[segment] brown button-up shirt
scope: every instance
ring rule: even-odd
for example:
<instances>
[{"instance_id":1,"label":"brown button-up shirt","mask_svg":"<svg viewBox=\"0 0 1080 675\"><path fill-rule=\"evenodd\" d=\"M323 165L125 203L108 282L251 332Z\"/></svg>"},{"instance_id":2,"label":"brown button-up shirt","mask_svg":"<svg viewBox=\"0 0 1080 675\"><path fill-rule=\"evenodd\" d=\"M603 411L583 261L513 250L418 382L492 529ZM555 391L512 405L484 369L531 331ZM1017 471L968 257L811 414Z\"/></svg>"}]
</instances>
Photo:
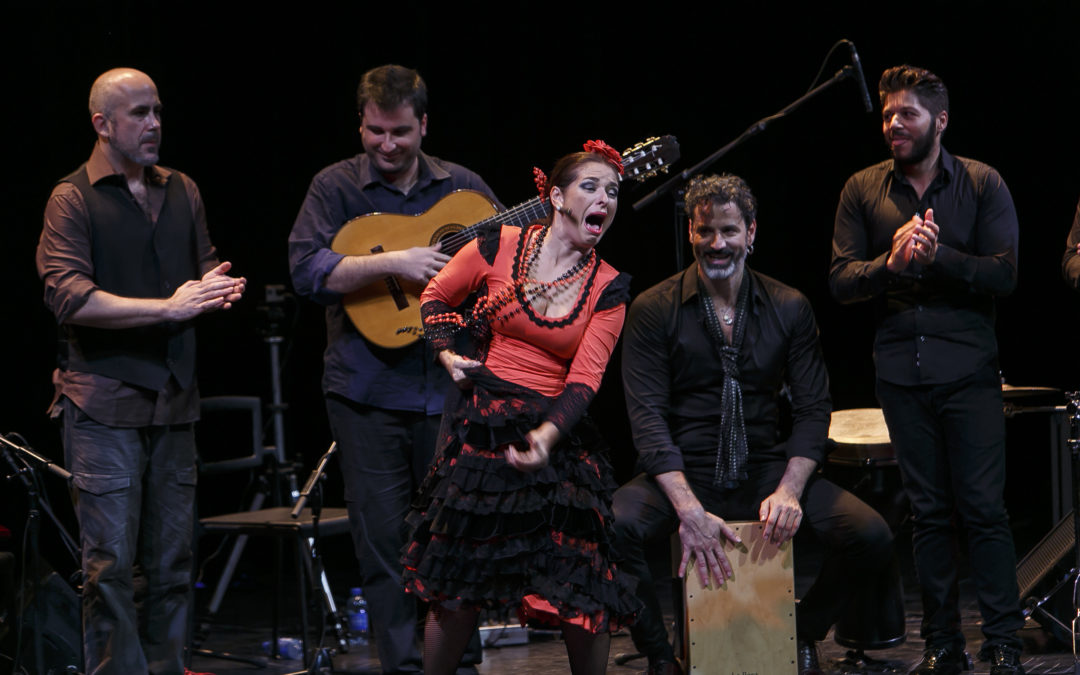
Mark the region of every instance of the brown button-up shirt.
<instances>
[{"instance_id":1,"label":"brown button-up shirt","mask_svg":"<svg viewBox=\"0 0 1080 675\"><path fill-rule=\"evenodd\" d=\"M72 183L62 182L55 186L46 205L43 229L37 250L36 261L38 272L44 283L44 301L62 326L84 304L92 293L102 289L96 284L91 250L90 215L82 194ZM58 369L53 376L56 391L51 412L56 415L61 408L55 404L62 397L67 397L93 420L109 426L128 427L190 423L198 419L199 407L197 386L181 388L172 377L161 391L152 391L101 375ZM194 216L200 271L204 274L217 265L216 253L209 238L204 207L197 186L184 173L157 166L146 168L149 206L148 218L155 224L164 204L168 180L182 180ZM94 149L86 165L88 179L92 185L120 172L110 163L99 143Z\"/></svg>"}]
</instances>

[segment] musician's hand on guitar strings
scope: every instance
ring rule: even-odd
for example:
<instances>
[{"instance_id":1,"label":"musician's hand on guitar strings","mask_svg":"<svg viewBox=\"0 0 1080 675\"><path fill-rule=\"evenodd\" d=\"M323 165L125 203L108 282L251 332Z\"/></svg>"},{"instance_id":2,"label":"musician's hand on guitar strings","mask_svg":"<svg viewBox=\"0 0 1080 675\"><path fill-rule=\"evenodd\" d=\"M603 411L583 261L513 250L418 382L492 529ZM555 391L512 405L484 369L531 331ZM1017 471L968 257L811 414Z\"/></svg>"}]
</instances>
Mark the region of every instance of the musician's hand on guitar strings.
<instances>
[{"instance_id":1,"label":"musician's hand on guitar strings","mask_svg":"<svg viewBox=\"0 0 1080 675\"><path fill-rule=\"evenodd\" d=\"M481 362L463 357L449 350L445 350L440 352L438 357L440 362L446 369L457 386L462 389L468 389L472 384L465 370L481 366Z\"/></svg>"},{"instance_id":2,"label":"musician's hand on guitar strings","mask_svg":"<svg viewBox=\"0 0 1080 675\"><path fill-rule=\"evenodd\" d=\"M441 252L441 244L437 243L429 247L415 247L397 252L401 263L398 274L407 280L416 283L425 284L441 270L450 259L448 255Z\"/></svg>"}]
</instances>

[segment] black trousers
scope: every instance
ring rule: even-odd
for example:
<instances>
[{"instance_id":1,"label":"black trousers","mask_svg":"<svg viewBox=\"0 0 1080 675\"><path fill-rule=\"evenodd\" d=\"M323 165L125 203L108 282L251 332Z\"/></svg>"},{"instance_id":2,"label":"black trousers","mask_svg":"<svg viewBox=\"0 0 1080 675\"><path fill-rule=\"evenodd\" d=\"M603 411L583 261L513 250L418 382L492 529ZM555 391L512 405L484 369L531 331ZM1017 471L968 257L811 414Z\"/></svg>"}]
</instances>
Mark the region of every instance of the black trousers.
<instances>
[{"instance_id":1,"label":"black trousers","mask_svg":"<svg viewBox=\"0 0 1080 675\"><path fill-rule=\"evenodd\" d=\"M921 631L928 647L964 646L958 602L956 515L967 532L970 562L987 645L1000 644L1021 647L1015 633L1024 625L1019 605L1015 551L1003 498L1005 478L1005 435L1001 388L995 364L989 364L974 375L954 383L908 387L877 380L877 395L884 413L914 517L913 551L922 594L924 616Z\"/></svg>"},{"instance_id":2,"label":"black trousers","mask_svg":"<svg viewBox=\"0 0 1080 675\"><path fill-rule=\"evenodd\" d=\"M418 623L421 619L418 600L405 592L402 582L401 552L408 535L405 520L416 492L431 465L441 418L418 412L386 410L358 404L330 394L326 401L332 433L340 448L340 459L350 526L383 673L421 673L422 663L419 646ZM475 632L462 664L475 664L481 661L479 635Z\"/></svg>"},{"instance_id":3,"label":"black trousers","mask_svg":"<svg viewBox=\"0 0 1080 675\"><path fill-rule=\"evenodd\" d=\"M814 474L808 482L801 501L804 512L803 524L810 527L827 550L823 570L798 606L797 627L799 639L822 640L854 593L875 591L881 575L894 569L889 563L893 555L891 531L879 514L849 492ZM641 474L617 490L614 497L615 541L621 568L638 578L637 594L645 607L630 631L636 648L654 660L661 657L671 658L671 649L645 554L647 544L666 546L667 539L677 530L679 522L673 507L653 477ZM760 503L775 490L786 467L786 459L752 462L748 468L749 478L734 490L724 491L711 486L712 476L687 477L695 494L708 512L728 520L757 520Z\"/></svg>"}]
</instances>

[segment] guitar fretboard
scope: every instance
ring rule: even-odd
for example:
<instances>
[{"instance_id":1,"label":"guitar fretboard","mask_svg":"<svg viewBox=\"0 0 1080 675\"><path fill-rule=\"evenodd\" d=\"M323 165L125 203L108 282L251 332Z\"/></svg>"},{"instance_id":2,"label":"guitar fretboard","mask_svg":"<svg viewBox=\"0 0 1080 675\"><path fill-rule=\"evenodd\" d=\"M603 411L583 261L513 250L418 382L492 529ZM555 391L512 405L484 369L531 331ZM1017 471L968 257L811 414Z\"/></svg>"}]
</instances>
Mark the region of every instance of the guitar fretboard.
<instances>
[{"instance_id":1,"label":"guitar fretboard","mask_svg":"<svg viewBox=\"0 0 1080 675\"><path fill-rule=\"evenodd\" d=\"M452 256L465 245L477 237L484 228L503 224L519 227L523 227L550 214L550 205L538 197L534 198L465 228L441 240L442 244L441 251Z\"/></svg>"}]
</instances>

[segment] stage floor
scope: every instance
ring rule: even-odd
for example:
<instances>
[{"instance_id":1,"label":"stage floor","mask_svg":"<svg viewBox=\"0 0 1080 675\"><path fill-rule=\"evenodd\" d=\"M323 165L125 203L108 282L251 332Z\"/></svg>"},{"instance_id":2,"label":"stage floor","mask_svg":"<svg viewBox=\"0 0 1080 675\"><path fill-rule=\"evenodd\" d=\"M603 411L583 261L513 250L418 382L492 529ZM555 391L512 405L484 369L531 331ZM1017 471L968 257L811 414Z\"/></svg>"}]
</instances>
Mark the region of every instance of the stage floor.
<instances>
[{"instance_id":1,"label":"stage floor","mask_svg":"<svg viewBox=\"0 0 1080 675\"><path fill-rule=\"evenodd\" d=\"M209 649L226 651L263 660L259 645L270 637L270 593L254 588L246 590L231 590L217 618L211 623L203 646ZM569 672L565 649L557 633L533 631L527 644L484 649L484 662L478 668L479 674L544 674ZM847 649L833 642L832 635L820 645L822 665L827 673L905 673L921 657L922 643L919 637L918 596L910 590L906 593L907 641L898 647L867 653L881 662L869 665L853 665L845 660ZM1026 646L1023 662L1029 675L1071 674L1076 672L1073 657L1058 644L1048 640L1047 634L1032 621L1023 633ZM256 672L277 675L301 670L300 661L269 661L264 669L210 657L194 656L191 666L196 672L212 672L218 675L238 675ZM362 674L381 672L375 647L371 645L354 647L348 654L332 655L333 673ZM978 627L978 612L971 587L965 583L962 587L963 618L969 651L974 657L981 645L982 637ZM608 672L613 675L632 674L646 671L645 660L638 660L622 665L615 664L617 656L634 650L628 633L624 631L612 637ZM988 673L989 666L976 660L974 673ZM297 636L298 630L290 626L283 634Z\"/></svg>"}]
</instances>

